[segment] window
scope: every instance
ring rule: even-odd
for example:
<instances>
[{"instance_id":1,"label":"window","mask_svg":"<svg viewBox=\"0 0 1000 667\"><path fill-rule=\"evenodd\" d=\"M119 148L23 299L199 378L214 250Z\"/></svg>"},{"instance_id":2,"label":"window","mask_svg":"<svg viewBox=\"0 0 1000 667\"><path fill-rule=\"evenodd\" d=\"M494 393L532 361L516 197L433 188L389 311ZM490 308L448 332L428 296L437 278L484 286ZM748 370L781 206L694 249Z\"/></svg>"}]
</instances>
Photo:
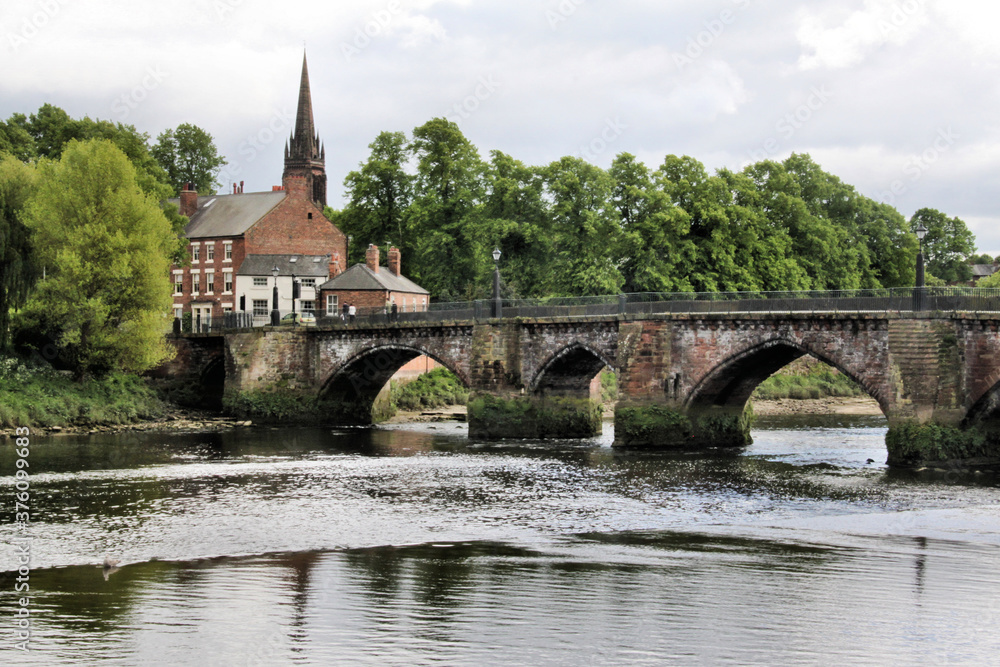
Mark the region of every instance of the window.
<instances>
[{"instance_id":1,"label":"window","mask_svg":"<svg viewBox=\"0 0 1000 667\"><path fill-rule=\"evenodd\" d=\"M267 277L253 277L253 287L267 287Z\"/></svg>"},{"instance_id":2,"label":"window","mask_svg":"<svg viewBox=\"0 0 1000 667\"><path fill-rule=\"evenodd\" d=\"M200 262L200 245L194 244L191 249L191 256L192 262Z\"/></svg>"},{"instance_id":3,"label":"window","mask_svg":"<svg viewBox=\"0 0 1000 667\"><path fill-rule=\"evenodd\" d=\"M315 305L315 301L311 300L303 300L300 302L301 310L304 315L314 315Z\"/></svg>"},{"instance_id":4,"label":"window","mask_svg":"<svg viewBox=\"0 0 1000 667\"><path fill-rule=\"evenodd\" d=\"M232 272L228 271L223 273L224 279L224 293L232 293L233 289L233 276Z\"/></svg>"},{"instance_id":5,"label":"window","mask_svg":"<svg viewBox=\"0 0 1000 667\"><path fill-rule=\"evenodd\" d=\"M222 309L224 313L231 313L233 310L232 306L225 305Z\"/></svg>"},{"instance_id":6,"label":"window","mask_svg":"<svg viewBox=\"0 0 1000 667\"><path fill-rule=\"evenodd\" d=\"M183 311L182 307L175 307L173 310L175 318L180 319L183 317Z\"/></svg>"},{"instance_id":7,"label":"window","mask_svg":"<svg viewBox=\"0 0 1000 667\"><path fill-rule=\"evenodd\" d=\"M208 270L210 271L206 271L206 293L211 295L214 291L214 271Z\"/></svg>"},{"instance_id":8,"label":"window","mask_svg":"<svg viewBox=\"0 0 1000 667\"><path fill-rule=\"evenodd\" d=\"M192 293L195 294L199 293L200 289L200 274L194 273L192 275Z\"/></svg>"},{"instance_id":9,"label":"window","mask_svg":"<svg viewBox=\"0 0 1000 667\"><path fill-rule=\"evenodd\" d=\"M224 261L232 261L232 242L224 242Z\"/></svg>"},{"instance_id":10,"label":"window","mask_svg":"<svg viewBox=\"0 0 1000 667\"><path fill-rule=\"evenodd\" d=\"M338 295L328 294L326 297L326 312L327 316L334 316L338 315L339 306L338 303Z\"/></svg>"},{"instance_id":11,"label":"window","mask_svg":"<svg viewBox=\"0 0 1000 667\"><path fill-rule=\"evenodd\" d=\"M311 288L315 289L316 285L316 278L301 278L301 288Z\"/></svg>"},{"instance_id":12,"label":"window","mask_svg":"<svg viewBox=\"0 0 1000 667\"><path fill-rule=\"evenodd\" d=\"M265 317L269 315L268 306L268 301L265 299L253 299L253 315L256 317Z\"/></svg>"},{"instance_id":13,"label":"window","mask_svg":"<svg viewBox=\"0 0 1000 667\"><path fill-rule=\"evenodd\" d=\"M214 244L208 244L206 247L206 261L214 261Z\"/></svg>"},{"instance_id":14,"label":"window","mask_svg":"<svg viewBox=\"0 0 1000 667\"><path fill-rule=\"evenodd\" d=\"M178 273L173 276L174 284L174 295L181 295L183 292L183 273Z\"/></svg>"}]
</instances>

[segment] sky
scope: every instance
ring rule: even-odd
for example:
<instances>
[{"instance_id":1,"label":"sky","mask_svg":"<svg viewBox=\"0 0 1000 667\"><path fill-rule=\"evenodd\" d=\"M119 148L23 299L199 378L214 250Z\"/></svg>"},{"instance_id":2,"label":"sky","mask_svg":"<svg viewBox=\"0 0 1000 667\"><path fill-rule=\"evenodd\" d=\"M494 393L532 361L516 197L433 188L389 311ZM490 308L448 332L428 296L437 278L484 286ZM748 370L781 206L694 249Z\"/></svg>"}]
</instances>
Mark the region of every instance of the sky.
<instances>
[{"instance_id":1,"label":"sky","mask_svg":"<svg viewBox=\"0 0 1000 667\"><path fill-rule=\"evenodd\" d=\"M281 180L284 141L292 130L303 52L307 52L317 132L325 144L330 206L343 207L343 179L370 155L368 146L382 130L407 132L437 116L453 119L486 159L494 149L536 166L573 154L606 168L617 154L628 151L654 169L670 154L693 156L713 171L803 153L868 197L890 203L908 217L925 206L962 218L977 237L979 251L1000 256L1000 208L995 198L1000 170L1000 37L1000 4L976 0L815 0L808 2L745 0L356 0L341 2L298 0L3 0L0 11L0 119L53 104L76 116L129 123L152 137L186 122L209 131L227 162L222 182L245 181L245 192L269 190Z\"/></svg>"}]
</instances>

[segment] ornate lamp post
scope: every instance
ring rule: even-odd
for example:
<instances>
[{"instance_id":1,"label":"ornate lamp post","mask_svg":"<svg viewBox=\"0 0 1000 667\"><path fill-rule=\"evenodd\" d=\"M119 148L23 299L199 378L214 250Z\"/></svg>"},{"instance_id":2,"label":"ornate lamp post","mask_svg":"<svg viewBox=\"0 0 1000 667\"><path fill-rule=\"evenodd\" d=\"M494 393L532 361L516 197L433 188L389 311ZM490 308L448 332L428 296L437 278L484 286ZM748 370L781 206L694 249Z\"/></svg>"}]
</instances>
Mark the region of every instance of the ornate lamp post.
<instances>
[{"instance_id":1,"label":"ornate lamp post","mask_svg":"<svg viewBox=\"0 0 1000 667\"><path fill-rule=\"evenodd\" d=\"M914 311L921 311L925 309L925 281L924 258L922 250L922 242L929 230L921 223L915 231L918 238L918 253L916 261L916 287L914 295Z\"/></svg>"},{"instance_id":2,"label":"ornate lamp post","mask_svg":"<svg viewBox=\"0 0 1000 667\"><path fill-rule=\"evenodd\" d=\"M278 284L277 279L278 281L279 268L275 265L272 270L272 275L274 276L273 299L273 307L271 313L271 326L278 326L280 323L279 299Z\"/></svg>"},{"instance_id":3,"label":"ornate lamp post","mask_svg":"<svg viewBox=\"0 0 1000 667\"><path fill-rule=\"evenodd\" d=\"M500 295L500 277L498 263L502 252L496 246L492 254L495 266L493 278L493 316L496 318L502 318L502 301Z\"/></svg>"}]
</instances>

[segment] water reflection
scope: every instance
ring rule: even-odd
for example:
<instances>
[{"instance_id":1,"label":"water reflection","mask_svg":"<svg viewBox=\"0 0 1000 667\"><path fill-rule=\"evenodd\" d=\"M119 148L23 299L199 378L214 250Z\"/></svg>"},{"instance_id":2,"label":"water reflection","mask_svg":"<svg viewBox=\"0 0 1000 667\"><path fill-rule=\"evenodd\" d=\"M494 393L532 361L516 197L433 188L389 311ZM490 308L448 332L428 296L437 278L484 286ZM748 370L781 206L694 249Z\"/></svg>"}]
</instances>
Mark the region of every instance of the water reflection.
<instances>
[{"instance_id":1,"label":"water reflection","mask_svg":"<svg viewBox=\"0 0 1000 667\"><path fill-rule=\"evenodd\" d=\"M383 664L515 664L723 662L739 663L989 661L1000 640L981 629L1000 622L994 601L1000 597L996 476L952 471L898 472L866 461L884 454L884 425L857 423L761 428L748 449L699 452L620 452L610 448L610 436L574 442L469 442L462 425L422 425L369 430L244 429L207 433L40 438L32 450L33 598L38 620L37 651L26 664L234 664L361 662ZM0 523L0 615L10 617L14 606L12 527ZM107 573L99 565L108 554L126 563ZM0 494L7 498L14 478L0 478Z\"/></svg>"}]
</instances>

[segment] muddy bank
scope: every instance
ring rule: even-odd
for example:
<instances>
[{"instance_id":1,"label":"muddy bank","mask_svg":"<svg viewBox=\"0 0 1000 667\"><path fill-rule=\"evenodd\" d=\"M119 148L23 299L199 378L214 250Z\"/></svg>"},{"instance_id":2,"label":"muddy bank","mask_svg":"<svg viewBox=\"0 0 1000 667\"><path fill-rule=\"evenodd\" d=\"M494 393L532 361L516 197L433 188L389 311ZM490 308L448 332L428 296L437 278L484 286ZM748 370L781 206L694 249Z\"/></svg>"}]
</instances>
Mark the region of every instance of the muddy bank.
<instances>
[{"instance_id":1,"label":"muddy bank","mask_svg":"<svg viewBox=\"0 0 1000 667\"><path fill-rule=\"evenodd\" d=\"M57 435L64 434L71 435L128 432L139 431L212 431L244 426L251 426L252 422L233 419L214 412L173 407L162 416L154 419L125 424L76 424L50 427L36 426L30 427L32 435ZM15 437L15 429L0 429L0 436Z\"/></svg>"},{"instance_id":2,"label":"muddy bank","mask_svg":"<svg viewBox=\"0 0 1000 667\"><path fill-rule=\"evenodd\" d=\"M753 401L754 414L758 416L799 415L809 414L822 415L845 415L878 416L883 414L877 402L869 397L829 397L817 399L785 399L765 401Z\"/></svg>"}]
</instances>

